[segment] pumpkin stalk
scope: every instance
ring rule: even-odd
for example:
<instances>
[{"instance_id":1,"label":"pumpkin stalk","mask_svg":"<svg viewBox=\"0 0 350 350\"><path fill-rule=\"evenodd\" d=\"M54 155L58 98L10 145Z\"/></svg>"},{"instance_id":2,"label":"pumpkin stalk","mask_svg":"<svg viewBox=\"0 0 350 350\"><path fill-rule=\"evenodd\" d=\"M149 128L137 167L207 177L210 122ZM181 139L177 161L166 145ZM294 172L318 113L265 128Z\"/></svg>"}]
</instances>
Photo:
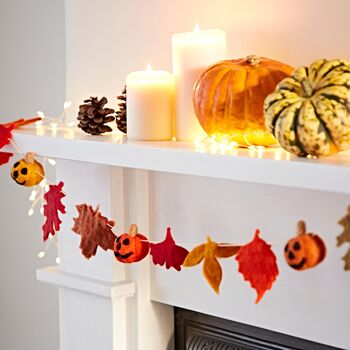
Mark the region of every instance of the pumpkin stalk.
<instances>
[{"instance_id":1,"label":"pumpkin stalk","mask_svg":"<svg viewBox=\"0 0 350 350\"><path fill-rule=\"evenodd\" d=\"M131 226L130 224L129 233L129 234L131 237L135 237L137 233L138 229L137 225L136 224L132 224Z\"/></svg>"},{"instance_id":2,"label":"pumpkin stalk","mask_svg":"<svg viewBox=\"0 0 350 350\"><path fill-rule=\"evenodd\" d=\"M253 55L248 55L246 58L247 62L253 66L254 66L258 65L261 61L261 57L260 57L256 55L252 54Z\"/></svg>"},{"instance_id":3,"label":"pumpkin stalk","mask_svg":"<svg viewBox=\"0 0 350 350\"><path fill-rule=\"evenodd\" d=\"M305 221L302 221L302 220L297 223L297 235L301 235L306 234L306 225Z\"/></svg>"},{"instance_id":4,"label":"pumpkin stalk","mask_svg":"<svg viewBox=\"0 0 350 350\"><path fill-rule=\"evenodd\" d=\"M35 160L35 153L31 152L27 152L29 153L26 153L25 158L25 162L28 164L34 164Z\"/></svg>"}]
</instances>

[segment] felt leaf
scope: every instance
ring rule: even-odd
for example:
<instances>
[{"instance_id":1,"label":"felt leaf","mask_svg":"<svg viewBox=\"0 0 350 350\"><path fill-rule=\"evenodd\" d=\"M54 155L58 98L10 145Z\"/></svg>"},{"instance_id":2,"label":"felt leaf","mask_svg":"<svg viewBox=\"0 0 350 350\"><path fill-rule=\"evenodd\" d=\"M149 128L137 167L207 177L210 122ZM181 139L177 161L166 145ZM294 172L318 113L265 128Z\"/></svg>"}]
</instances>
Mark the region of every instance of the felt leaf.
<instances>
[{"instance_id":1,"label":"felt leaf","mask_svg":"<svg viewBox=\"0 0 350 350\"><path fill-rule=\"evenodd\" d=\"M272 247L259 237L259 230L256 230L254 240L247 244L241 247L236 257L239 265L239 271L243 276L246 281L250 282L252 288L256 289L257 295L256 304L260 301L266 291L271 288L279 273L276 261L276 257L271 248Z\"/></svg>"},{"instance_id":2,"label":"felt leaf","mask_svg":"<svg viewBox=\"0 0 350 350\"><path fill-rule=\"evenodd\" d=\"M345 243L348 242L350 243L350 205L348 208L348 211L346 215L337 222L342 226L343 226L343 231L337 238L337 245L340 246Z\"/></svg>"},{"instance_id":3,"label":"felt leaf","mask_svg":"<svg viewBox=\"0 0 350 350\"><path fill-rule=\"evenodd\" d=\"M99 245L103 250L113 250L114 242L116 237L112 231L112 227L116 224L114 222L109 220L100 213L98 206L95 211L90 205L84 204L76 206L79 214L77 218L74 218L74 224L73 231L81 236L80 247L84 256L88 259L95 255Z\"/></svg>"},{"instance_id":4,"label":"felt leaf","mask_svg":"<svg viewBox=\"0 0 350 350\"><path fill-rule=\"evenodd\" d=\"M221 244L217 246L216 252L216 256L220 258L227 258L233 256L237 254L240 248L240 246L238 246L226 245L221 243Z\"/></svg>"},{"instance_id":5,"label":"felt leaf","mask_svg":"<svg viewBox=\"0 0 350 350\"><path fill-rule=\"evenodd\" d=\"M205 246L205 244L201 244L201 245L195 247L188 255L185 260L183 264L183 266L188 267L192 267L201 263L204 258Z\"/></svg>"},{"instance_id":6,"label":"felt leaf","mask_svg":"<svg viewBox=\"0 0 350 350\"><path fill-rule=\"evenodd\" d=\"M156 266L158 263L161 267L165 264L167 269L170 269L172 267L178 271L181 271L181 266L189 252L184 248L175 244L175 242L171 234L171 229L168 227L165 240L163 242L156 244L151 244L150 249L150 253L152 257L153 262Z\"/></svg>"},{"instance_id":7,"label":"felt leaf","mask_svg":"<svg viewBox=\"0 0 350 350\"><path fill-rule=\"evenodd\" d=\"M65 195L62 190L64 184L61 180L58 185L50 185L49 190L44 196L46 203L43 207L44 209L44 215L46 219L44 225L42 226L43 234L43 240L46 241L51 233L53 237L58 230L59 232L61 221L58 215L58 212L65 213L65 207L61 201Z\"/></svg>"},{"instance_id":8,"label":"felt leaf","mask_svg":"<svg viewBox=\"0 0 350 350\"><path fill-rule=\"evenodd\" d=\"M349 249L346 254L342 259L343 259L345 263L344 268L347 272L348 271L350 270L350 249Z\"/></svg>"},{"instance_id":9,"label":"felt leaf","mask_svg":"<svg viewBox=\"0 0 350 350\"><path fill-rule=\"evenodd\" d=\"M6 145L10 143L9 139L12 139L12 133L13 125L8 126L8 127L1 124L0 125L0 149L4 147Z\"/></svg>"},{"instance_id":10,"label":"felt leaf","mask_svg":"<svg viewBox=\"0 0 350 350\"><path fill-rule=\"evenodd\" d=\"M349 205L347 214L337 222L342 226L343 226L343 232L338 236L337 237L337 245L338 247L344 244L345 243L350 243L350 207ZM344 266L344 270L349 271L350 269L350 247L349 249L344 257L342 258L345 262Z\"/></svg>"},{"instance_id":11,"label":"felt leaf","mask_svg":"<svg viewBox=\"0 0 350 350\"><path fill-rule=\"evenodd\" d=\"M13 155L13 153L1 152L0 153L0 166L9 162L10 159Z\"/></svg>"},{"instance_id":12,"label":"felt leaf","mask_svg":"<svg viewBox=\"0 0 350 350\"><path fill-rule=\"evenodd\" d=\"M230 257L234 255L239 251L239 247L235 246L227 245L223 244L221 245L217 243L212 241L210 237L207 237L207 243L199 245L192 250L188 255L185 260L183 264L184 267L190 267L194 266L198 264L204 259L203 268L203 273L207 281L217 294L219 294L219 288L221 283L222 277L222 270L219 262L217 258L225 258Z\"/></svg>"},{"instance_id":13,"label":"felt leaf","mask_svg":"<svg viewBox=\"0 0 350 350\"><path fill-rule=\"evenodd\" d=\"M214 254L207 254L206 258L204 259L203 268L203 272L206 279L209 284L218 295L219 293L219 288L221 283L222 277L222 268Z\"/></svg>"},{"instance_id":14,"label":"felt leaf","mask_svg":"<svg viewBox=\"0 0 350 350\"><path fill-rule=\"evenodd\" d=\"M24 126L32 124L38 121L42 120L42 118L40 117L33 117L35 118L28 119L20 118L22 119L15 120L15 121L3 124L3 126L8 127L6 128L10 127L13 129L15 129Z\"/></svg>"}]
</instances>

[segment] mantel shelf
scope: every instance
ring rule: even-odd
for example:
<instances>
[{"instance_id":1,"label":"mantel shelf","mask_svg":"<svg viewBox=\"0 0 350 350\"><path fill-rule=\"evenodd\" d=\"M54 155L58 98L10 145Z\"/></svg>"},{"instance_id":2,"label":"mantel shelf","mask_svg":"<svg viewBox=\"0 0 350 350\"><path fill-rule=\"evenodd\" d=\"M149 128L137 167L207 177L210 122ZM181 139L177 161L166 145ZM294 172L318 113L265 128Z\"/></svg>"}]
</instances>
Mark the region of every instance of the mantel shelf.
<instances>
[{"instance_id":1,"label":"mantel shelf","mask_svg":"<svg viewBox=\"0 0 350 350\"><path fill-rule=\"evenodd\" d=\"M14 131L14 140L19 149L24 152L32 151L41 156L116 166L201 176L257 183L301 188L342 193L350 193L350 152L343 152L334 156L320 159L306 159L294 157L280 148L266 149L262 151L243 149L236 149L229 154L224 152L200 151L194 143L178 142L174 141L164 142L155 142L127 141L118 135L100 136L88 136L78 129L71 128L55 130L41 127L33 127ZM9 145L5 150L14 151Z\"/></svg>"}]
</instances>

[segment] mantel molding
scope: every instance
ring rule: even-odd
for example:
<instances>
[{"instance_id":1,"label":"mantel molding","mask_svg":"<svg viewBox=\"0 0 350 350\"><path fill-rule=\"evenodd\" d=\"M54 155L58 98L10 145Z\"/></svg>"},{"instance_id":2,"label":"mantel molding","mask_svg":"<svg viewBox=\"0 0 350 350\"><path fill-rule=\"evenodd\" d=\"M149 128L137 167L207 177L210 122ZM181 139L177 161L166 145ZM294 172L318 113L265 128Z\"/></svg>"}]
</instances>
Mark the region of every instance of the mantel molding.
<instances>
[{"instance_id":1,"label":"mantel molding","mask_svg":"<svg viewBox=\"0 0 350 350\"><path fill-rule=\"evenodd\" d=\"M43 268L37 270L36 273L37 280L59 287L79 291L114 300L114 299L131 297L135 295L136 289L135 283L131 282L124 282L110 283L79 275L65 272L59 270L58 266L51 266Z\"/></svg>"}]
</instances>

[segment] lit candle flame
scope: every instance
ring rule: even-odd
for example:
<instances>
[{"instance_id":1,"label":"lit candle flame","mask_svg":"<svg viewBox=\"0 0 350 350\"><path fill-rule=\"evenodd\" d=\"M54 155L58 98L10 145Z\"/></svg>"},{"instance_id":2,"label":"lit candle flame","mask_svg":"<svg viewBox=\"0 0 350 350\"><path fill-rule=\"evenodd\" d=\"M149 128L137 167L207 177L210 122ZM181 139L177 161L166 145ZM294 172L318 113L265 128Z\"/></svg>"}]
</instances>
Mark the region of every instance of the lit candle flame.
<instances>
[{"instance_id":1,"label":"lit candle flame","mask_svg":"<svg viewBox=\"0 0 350 350\"><path fill-rule=\"evenodd\" d=\"M198 33L199 31L200 33L200 28L198 23L196 23L194 28L194 32Z\"/></svg>"},{"instance_id":2,"label":"lit candle flame","mask_svg":"<svg viewBox=\"0 0 350 350\"><path fill-rule=\"evenodd\" d=\"M152 71L152 67L150 63L148 63L147 66L147 71Z\"/></svg>"}]
</instances>

